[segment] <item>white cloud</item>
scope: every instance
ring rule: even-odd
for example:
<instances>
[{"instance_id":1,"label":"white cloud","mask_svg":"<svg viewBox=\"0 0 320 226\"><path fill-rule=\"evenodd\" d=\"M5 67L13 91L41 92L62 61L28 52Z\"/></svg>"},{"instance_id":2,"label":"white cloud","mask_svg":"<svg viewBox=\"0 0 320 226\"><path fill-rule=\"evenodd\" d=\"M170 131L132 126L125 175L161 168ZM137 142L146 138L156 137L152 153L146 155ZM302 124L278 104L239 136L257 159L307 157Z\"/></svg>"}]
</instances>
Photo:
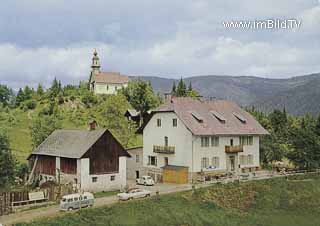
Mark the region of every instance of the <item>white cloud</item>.
<instances>
[{"instance_id":1,"label":"white cloud","mask_svg":"<svg viewBox=\"0 0 320 226\"><path fill-rule=\"evenodd\" d=\"M176 0L150 1L146 0L136 1L122 0L116 1L104 1L98 0L88 1L72 0L68 1L58 0L39 1L35 0L27 1L14 0L3 2L0 11L0 83L5 83L17 87L27 84L48 83L56 76L62 81L76 83L81 79L87 79L90 68L92 50L97 47L105 71L113 70L132 75L160 75L170 77L176 77L209 74L224 75L253 75L269 77L285 77L320 71L319 54L320 43L319 39L320 7L317 0L268 0L219 1L215 0ZM222 21L236 19L245 20L262 19L274 18L299 18L302 22L301 28L295 31L247 31L227 30L222 27Z\"/></svg>"}]
</instances>

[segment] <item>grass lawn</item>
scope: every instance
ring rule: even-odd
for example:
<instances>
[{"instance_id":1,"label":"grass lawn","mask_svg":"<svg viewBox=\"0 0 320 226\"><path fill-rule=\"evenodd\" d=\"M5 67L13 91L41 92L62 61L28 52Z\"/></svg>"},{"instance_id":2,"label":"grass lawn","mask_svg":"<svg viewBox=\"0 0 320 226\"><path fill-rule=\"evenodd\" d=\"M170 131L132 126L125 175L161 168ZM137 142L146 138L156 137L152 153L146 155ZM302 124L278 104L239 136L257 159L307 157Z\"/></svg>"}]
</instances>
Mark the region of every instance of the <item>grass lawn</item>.
<instances>
[{"instance_id":1,"label":"grass lawn","mask_svg":"<svg viewBox=\"0 0 320 226\"><path fill-rule=\"evenodd\" d=\"M120 191L109 191L105 192L100 192L94 193L94 197L97 198L111 196L118 194Z\"/></svg>"},{"instance_id":2,"label":"grass lawn","mask_svg":"<svg viewBox=\"0 0 320 226\"><path fill-rule=\"evenodd\" d=\"M112 206L82 210L75 213L71 213L57 218L40 220L29 224L17 224L20 225L44 225L75 225L80 226L84 225L141 226L179 226L177 225L200 226L214 225L221 226L320 226L320 175L308 175L306 180L305 176L286 179L284 178L277 178L269 180L249 182L239 184L215 185L208 188L199 189L194 192L186 192L161 196L159 199L154 198L118 204Z\"/></svg>"}]
</instances>

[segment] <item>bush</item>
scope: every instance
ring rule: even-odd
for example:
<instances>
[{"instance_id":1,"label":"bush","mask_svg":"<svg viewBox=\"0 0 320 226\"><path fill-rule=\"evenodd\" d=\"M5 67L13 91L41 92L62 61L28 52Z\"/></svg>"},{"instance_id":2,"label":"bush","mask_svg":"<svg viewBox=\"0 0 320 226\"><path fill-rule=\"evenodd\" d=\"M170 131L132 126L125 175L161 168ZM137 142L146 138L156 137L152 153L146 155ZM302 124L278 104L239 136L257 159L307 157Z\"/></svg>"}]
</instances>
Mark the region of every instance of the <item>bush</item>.
<instances>
[{"instance_id":1,"label":"bush","mask_svg":"<svg viewBox=\"0 0 320 226\"><path fill-rule=\"evenodd\" d=\"M64 103L64 97L61 95L59 95L58 100L58 104L60 105Z\"/></svg>"},{"instance_id":2,"label":"bush","mask_svg":"<svg viewBox=\"0 0 320 226\"><path fill-rule=\"evenodd\" d=\"M27 109L32 110L36 108L37 104L38 103L34 100L27 100L27 102L26 100L24 104L26 108Z\"/></svg>"},{"instance_id":3,"label":"bush","mask_svg":"<svg viewBox=\"0 0 320 226\"><path fill-rule=\"evenodd\" d=\"M87 94L81 98L82 103L86 105L86 107L89 107L93 104L97 103L97 99L93 94L89 93Z\"/></svg>"}]
</instances>

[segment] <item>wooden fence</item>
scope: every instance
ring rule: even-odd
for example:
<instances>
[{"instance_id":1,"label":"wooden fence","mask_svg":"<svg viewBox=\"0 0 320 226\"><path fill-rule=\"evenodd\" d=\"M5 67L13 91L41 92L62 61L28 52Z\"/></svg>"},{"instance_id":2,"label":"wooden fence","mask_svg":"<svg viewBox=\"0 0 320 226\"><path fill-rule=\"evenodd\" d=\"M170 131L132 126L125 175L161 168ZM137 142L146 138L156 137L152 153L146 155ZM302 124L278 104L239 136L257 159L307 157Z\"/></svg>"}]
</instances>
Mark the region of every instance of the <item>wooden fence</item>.
<instances>
[{"instance_id":1,"label":"wooden fence","mask_svg":"<svg viewBox=\"0 0 320 226\"><path fill-rule=\"evenodd\" d=\"M62 185L60 186L54 185L45 188L33 190L16 191L6 192L0 192L0 216L3 215L9 214L13 212L12 205L13 202L20 202L24 201L29 200L29 193L32 192L42 191L44 193L44 197L49 201L53 202L58 200L64 195L74 193L73 188L72 190L72 185Z\"/></svg>"},{"instance_id":2,"label":"wooden fence","mask_svg":"<svg viewBox=\"0 0 320 226\"><path fill-rule=\"evenodd\" d=\"M28 191L21 191L17 192L6 192L0 193L0 216L3 215L8 214L12 212L12 202L22 201L24 200L28 200Z\"/></svg>"}]
</instances>

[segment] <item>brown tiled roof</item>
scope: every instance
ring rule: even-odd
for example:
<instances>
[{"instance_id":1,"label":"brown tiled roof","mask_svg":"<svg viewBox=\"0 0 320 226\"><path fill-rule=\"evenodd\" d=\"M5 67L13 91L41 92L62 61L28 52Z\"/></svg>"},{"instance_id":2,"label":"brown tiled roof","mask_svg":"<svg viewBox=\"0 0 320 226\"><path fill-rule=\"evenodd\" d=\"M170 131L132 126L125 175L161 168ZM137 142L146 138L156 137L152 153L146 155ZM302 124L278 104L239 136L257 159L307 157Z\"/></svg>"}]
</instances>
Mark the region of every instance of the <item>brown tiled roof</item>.
<instances>
[{"instance_id":1,"label":"brown tiled roof","mask_svg":"<svg viewBox=\"0 0 320 226\"><path fill-rule=\"evenodd\" d=\"M179 118L194 135L264 135L269 134L254 118L253 116L232 102L223 100L203 101L186 97L173 97L171 101L164 104L151 113L168 112L175 112ZM147 121L137 132L141 132L147 123ZM238 115L246 121L239 120ZM223 120L219 120L219 116L223 116Z\"/></svg>"},{"instance_id":2,"label":"brown tiled roof","mask_svg":"<svg viewBox=\"0 0 320 226\"><path fill-rule=\"evenodd\" d=\"M129 77L125 75L122 75L118 72L100 72L99 74L95 75L94 81L97 83L104 83L119 84L128 83L129 79Z\"/></svg>"}]
</instances>

